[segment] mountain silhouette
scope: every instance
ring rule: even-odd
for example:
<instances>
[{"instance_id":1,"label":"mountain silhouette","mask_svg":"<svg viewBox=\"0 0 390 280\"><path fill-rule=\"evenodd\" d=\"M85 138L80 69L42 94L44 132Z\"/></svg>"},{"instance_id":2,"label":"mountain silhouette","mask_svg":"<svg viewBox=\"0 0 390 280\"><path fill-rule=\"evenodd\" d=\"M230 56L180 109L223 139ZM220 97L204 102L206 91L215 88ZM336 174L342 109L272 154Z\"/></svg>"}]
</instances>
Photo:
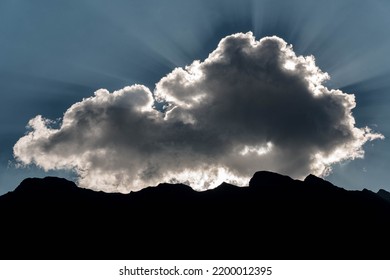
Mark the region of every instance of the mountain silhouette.
<instances>
[{"instance_id":1,"label":"mountain silhouette","mask_svg":"<svg viewBox=\"0 0 390 280\"><path fill-rule=\"evenodd\" d=\"M214 189L198 192L183 184L163 184L127 194L98 192L77 187L75 183L64 179L53 177L25 179L15 190L0 197L1 224L0 229L0 258L5 259L386 259L390 258L389 230L390 212L390 194L383 189L376 193L368 190L358 191L347 191L311 174L302 181L268 171L258 171L244 188L225 183Z\"/></svg>"},{"instance_id":2,"label":"mountain silhouette","mask_svg":"<svg viewBox=\"0 0 390 280\"><path fill-rule=\"evenodd\" d=\"M382 189L380 189L377 193L378 195L387 201L390 202L390 193Z\"/></svg>"}]
</instances>

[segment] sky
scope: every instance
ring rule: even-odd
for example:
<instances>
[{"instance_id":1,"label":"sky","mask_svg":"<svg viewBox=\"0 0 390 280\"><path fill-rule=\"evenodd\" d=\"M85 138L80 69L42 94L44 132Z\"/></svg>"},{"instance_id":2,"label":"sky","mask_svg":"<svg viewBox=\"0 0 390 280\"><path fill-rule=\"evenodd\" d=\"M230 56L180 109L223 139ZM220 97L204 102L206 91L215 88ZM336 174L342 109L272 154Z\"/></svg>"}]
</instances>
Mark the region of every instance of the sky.
<instances>
[{"instance_id":1,"label":"sky","mask_svg":"<svg viewBox=\"0 0 390 280\"><path fill-rule=\"evenodd\" d=\"M225 180L244 185L256 170L274 170L300 180L310 173L321 176L335 184L350 189L390 190L388 168L390 161L390 111L385 109L390 103L390 66L389 1L309 1L303 0L281 1L150 1L92 1L4 0L0 5L0 194L12 190L26 177L59 176L78 181L80 186L107 191L127 192L163 181L188 183L197 189L213 187Z\"/></svg>"}]
</instances>

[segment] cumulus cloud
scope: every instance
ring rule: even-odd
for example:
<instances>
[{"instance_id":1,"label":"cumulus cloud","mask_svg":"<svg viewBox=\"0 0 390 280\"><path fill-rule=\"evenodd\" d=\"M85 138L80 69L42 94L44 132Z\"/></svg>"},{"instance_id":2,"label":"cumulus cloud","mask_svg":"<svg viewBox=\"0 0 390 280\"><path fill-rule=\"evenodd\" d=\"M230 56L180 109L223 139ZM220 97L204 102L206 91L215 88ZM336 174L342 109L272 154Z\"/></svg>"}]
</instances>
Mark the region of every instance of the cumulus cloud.
<instances>
[{"instance_id":1,"label":"cumulus cloud","mask_svg":"<svg viewBox=\"0 0 390 280\"><path fill-rule=\"evenodd\" d=\"M368 128L357 128L351 112L355 105L354 95L325 87L324 82L330 77L316 66L313 56L297 56L290 45L278 37L267 37L256 40L251 32L231 35L221 40L216 49L203 61L195 61L189 66L175 69L157 83L153 93L146 86L134 85L111 93L104 89L96 90L95 95L71 106L65 113L59 128L54 128L51 121L39 116L29 121L29 132L14 145L14 156L21 164L34 164L46 170L57 169L73 169L78 173L80 186L104 191L127 192L163 182L184 182L197 189L212 188L224 181L245 185L256 170L273 170L299 179L310 173L325 176L337 162L364 157L363 146L365 142L384 137ZM155 101L166 104L164 110L160 111L153 107Z\"/></svg>"}]
</instances>

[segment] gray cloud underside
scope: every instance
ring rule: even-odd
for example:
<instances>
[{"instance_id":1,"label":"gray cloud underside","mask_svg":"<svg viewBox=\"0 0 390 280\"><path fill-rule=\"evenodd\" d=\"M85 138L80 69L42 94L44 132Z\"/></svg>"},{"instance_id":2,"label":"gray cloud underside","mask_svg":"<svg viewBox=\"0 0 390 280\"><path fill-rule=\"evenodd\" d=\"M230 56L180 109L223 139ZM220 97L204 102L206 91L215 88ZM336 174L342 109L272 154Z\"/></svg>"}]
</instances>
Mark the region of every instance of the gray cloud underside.
<instances>
[{"instance_id":1,"label":"gray cloud underside","mask_svg":"<svg viewBox=\"0 0 390 280\"><path fill-rule=\"evenodd\" d=\"M153 108L154 101L152 92L143 85L133 85L111 93L103 89L96 91L95 95L71 106L65 113L58 129L52 128L52 122L39 115L29 122L30 131L14 145L14 157L22 164L34 164L46 170L55 169L74 169L79 175L79 184L84 187L112 192L127 192L165 181L187 183L197 189L215 187L224 180L244 185L255 171L265 169L283 173L299 179L308 174L325 175L331 170L331 164L364 156L363 146L365 142L384 137L368 128L357 128L351 110L356 106L354 95L327 88L322 84L330 77L316 66L314 57L297 56L286 42L277 37L266 37L258 41L250 33L230 35L221 40L217 48L203 61L196 61L184 68L176 68L156 84L154 95L157 101L167 103L166 110L161 112Z\"/></svg>"}]
</instances>

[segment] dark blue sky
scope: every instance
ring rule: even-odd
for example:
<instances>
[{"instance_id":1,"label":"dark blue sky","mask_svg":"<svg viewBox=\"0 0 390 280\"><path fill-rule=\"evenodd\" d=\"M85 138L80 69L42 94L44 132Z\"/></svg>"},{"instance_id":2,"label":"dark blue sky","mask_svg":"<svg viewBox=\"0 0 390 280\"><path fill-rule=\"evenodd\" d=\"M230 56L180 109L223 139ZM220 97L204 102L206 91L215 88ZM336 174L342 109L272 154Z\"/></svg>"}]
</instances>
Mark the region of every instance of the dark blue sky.
<instances>
[{"instance_id":1,"label":"dark blue sky","mask_svg":"<svg viewBox=\"0 0 390 280\"><path fill-rule=\"evenodd\" d=\"M178 66L184 66L196 59L204 60L223 37L232 33L252 31L257 39L270 35L277 35L292 45L297 55L314 55L318 66L332 77L327 84L329 88L338 88L345 92L355 94L357 105L353 112L358 127L369 126L387 138L371 142L365 145L365 158L335 165L333 173L326 178L332 182L343 187L358 189L365 187L375 190L382 188L390 190L388 167L390 163L390 143L387 139L390 134L390 112L387 108L390 104L390 35L388 29L390 25L390 2L377 0L369 1L358 0L316 1L295 0L289 1L195 1L153 0L135 1L115 0L111 1L81 0L74 1L24 0L4 0L0 5L0 194L17 186L23 178L48 174L73 178L71 172L59 171L44 172L35 167L16 169L11 148L26 131L25 127L29 120L37 115L52 119L61 118L63 114L72 104L92 95L96 89L105 88L111 91L136 83L145 85L152 89L155 83Z\"/></svg>"}]
</instances>

